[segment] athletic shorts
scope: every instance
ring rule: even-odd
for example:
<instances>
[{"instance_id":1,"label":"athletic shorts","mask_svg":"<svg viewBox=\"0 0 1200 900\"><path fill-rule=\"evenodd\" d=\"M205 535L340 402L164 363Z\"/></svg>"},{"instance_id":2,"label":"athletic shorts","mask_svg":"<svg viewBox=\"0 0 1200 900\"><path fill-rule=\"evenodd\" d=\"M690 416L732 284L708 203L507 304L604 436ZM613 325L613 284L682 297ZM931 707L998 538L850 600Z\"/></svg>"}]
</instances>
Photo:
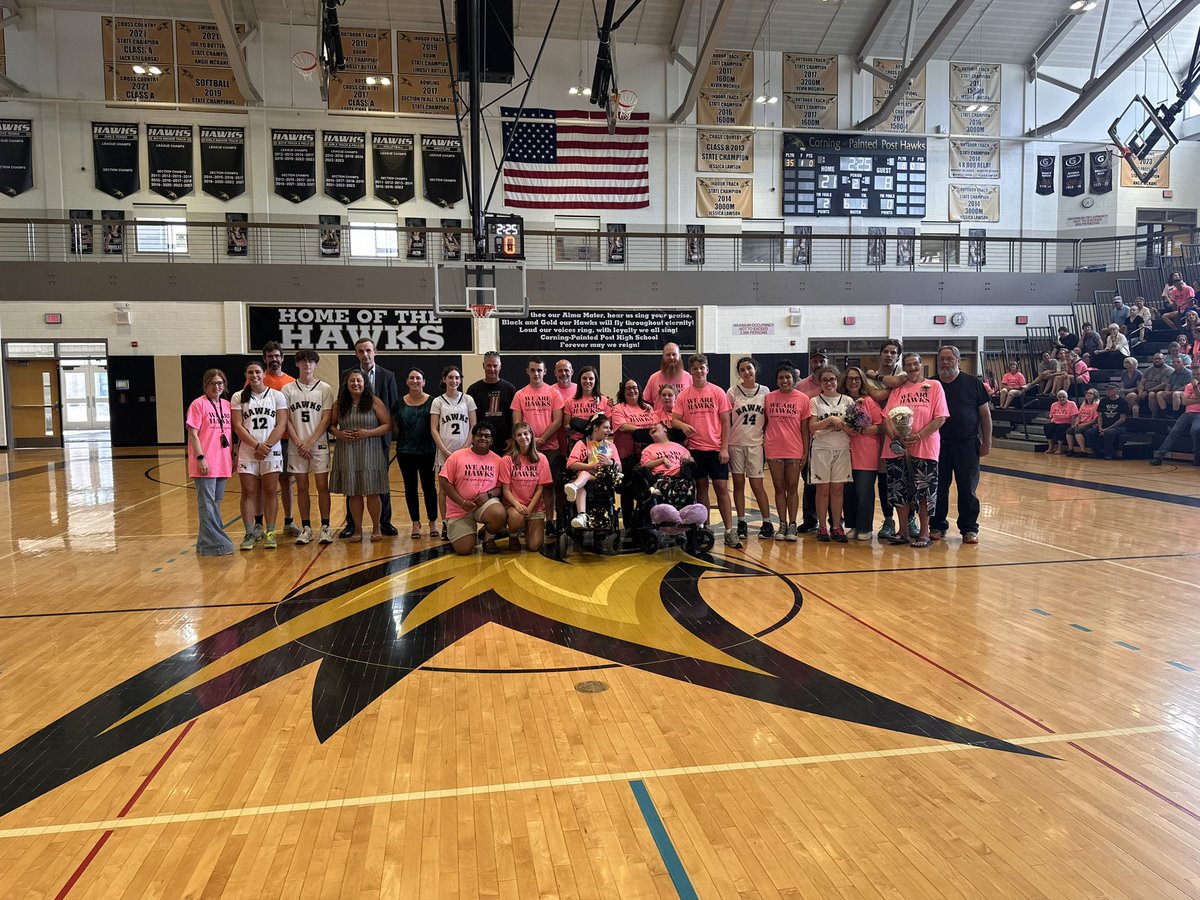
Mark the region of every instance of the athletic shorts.
<instances>
[{"instance_id":1,"label":"athletic shorts","mask_svg":"<svg viewBox=\"0 0 1200 900\"><path fill-rule=\"evenodd\" d=\"M287 468L290 473L306 473L321 474L330 472L331 460L329 445L323 442L313 446L311 459L304 459L295 448L289 448L287 460L288 464Z\"/></svg>"},{"instance_id":2,"label":"athletic shorts","mask_svg":"<svg viewBox=\"0 0 1200 900\"><path fill-rule=\"evenodd\" d=\"M486 502L467 515L448 520L447 525L447 532L449 541L454 542L462 538L476 533L478 524L482 524L482 513L493 504L499 504L500 500L496 498L489 498Z\"/></svg>"},{"instance_id":3,"label":"athletic shorts","mask_svg":"<svg viewBox=\"0 0 1200 900\"><path fill-rule=\"evenodd\" d=\"M248 459L243 457L239 454L237 465L238 472L260 477L265 474L274 473L281 473L283 469L282 455L278 450L274 450L264 459L260 460L254 459L252 455Z\"/></svg>"},{"instance_id":4,"label":"athletic shorts","mask_svg":"<svg viewBox=\"0 0 1200 900\"><path fill-rule=\"evenodd\" d=\"M809 485L842 483L853 481L851 457L849 449L839 449L815 447L811 449L807 482Z\"/></svg>"},{"instance_id":5,"label":"athletic shorts","mask_svg":"<svg viewBox=\"0 0 1200 900\"><path fill-rule=\"evenodd\" d=\"M938 460L899 457L886 459L888 485L887 490L888 502L895 506L913 506L921 501L925 501L929 507L936 503L938 484ZM908 469L911 463L911 475Z\"/></svg>"},{"instance_id":6,"label":"athletic shorts","mask_svg":"<svg viewBox=\"0 0 1200 900\"><path fill-rule=\"evenodd\" d=\"M751 478L764 478L764 450L763 445L758 446L730 446L729 451L730 457L728 466L731 473Z\"/></svg>"},{"instance_id":7,"label":"athletic shorts","mask_svg":"<svg viewBox=\"0 0 1200 900\"><path fill-rule=\"evenodd\" d=\"M729 470L729 464L720 462L720 452L715 450L689 450L695 462L695 468L694 475L696 479L708 478L714 480L728 480Z\"/></svg>"}]
</instances>

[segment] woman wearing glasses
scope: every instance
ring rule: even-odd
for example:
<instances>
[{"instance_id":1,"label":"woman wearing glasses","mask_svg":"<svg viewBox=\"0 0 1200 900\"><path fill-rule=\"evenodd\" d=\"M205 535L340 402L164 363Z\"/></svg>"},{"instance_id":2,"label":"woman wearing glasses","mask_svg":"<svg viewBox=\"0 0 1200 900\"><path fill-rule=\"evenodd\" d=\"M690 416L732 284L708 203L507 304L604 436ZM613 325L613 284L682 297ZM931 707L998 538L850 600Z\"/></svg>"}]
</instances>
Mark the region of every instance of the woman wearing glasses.
<instances>
[{"instance_id":1,"label":"woman wearing glasses","mask_svg":"<svg viewBox=\"0 0 1200 900\"><path fill-rule=\"evenodd\" d=\"M220 369L209 369L202 375L203 394L190 404L185 421L188 440L188 474L195 482L199 523L196 550L198 556L224 556L234 553L234 545L224 530L221 508L227 480L232 474L230 403L222 397L226 386L226 377Z\"/></svg>"}]
</instances>

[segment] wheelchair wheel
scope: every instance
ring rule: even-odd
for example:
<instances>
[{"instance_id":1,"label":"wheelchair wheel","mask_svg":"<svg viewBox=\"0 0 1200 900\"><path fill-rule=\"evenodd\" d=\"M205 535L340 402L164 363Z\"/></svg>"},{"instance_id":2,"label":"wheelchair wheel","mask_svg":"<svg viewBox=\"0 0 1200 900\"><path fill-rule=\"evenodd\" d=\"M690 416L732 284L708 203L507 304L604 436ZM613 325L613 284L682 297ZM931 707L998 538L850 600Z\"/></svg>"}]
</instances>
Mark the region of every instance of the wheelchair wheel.
<instances>
[{"instance_id":1,"label":"wheelchair wheel","mask_svg":"<svg viewBox=\"0 0 1200 900\"><path fill-rule=\"evenodd\" d=\"M602 548L604 553L611 555L615 555L619 553L621 549L621 535L619 531L608 534L602 539Z\"/></svg>"},{"instance_id":2,"label":"wheelchair wheel","mask_svg":"<svg viewBox=\"0 0 1200 900\"><path fill-rule=\"evenodd\" d=\"M558 558L565 560L569 554L570 542L569 534L564 530L559 532L556 539L556 546Z\"/></svg>"},{"instance_id":3,"label":"wheelchair wheel","mask_svg":"<svg viewBox=\"0 0 1200 900\"><path fill-rule=\"evenodd\" d=\"M715 544L715 537L712 531L706 528L700 528L691 534L689 542L697 553L707 553L712 550Z\"/></svg>"},{"instance_id":4,"label":"wheelchair wheel","mask_svg":"<svg viewBox=\"0 0 1200 900\"><path fill-rule=\"evenodd\" d=\"M659 535L654 530L645 530L640 533L639 538L639 545L643 552L652 556L660 548Z\"/></svg>"}]
</instances>

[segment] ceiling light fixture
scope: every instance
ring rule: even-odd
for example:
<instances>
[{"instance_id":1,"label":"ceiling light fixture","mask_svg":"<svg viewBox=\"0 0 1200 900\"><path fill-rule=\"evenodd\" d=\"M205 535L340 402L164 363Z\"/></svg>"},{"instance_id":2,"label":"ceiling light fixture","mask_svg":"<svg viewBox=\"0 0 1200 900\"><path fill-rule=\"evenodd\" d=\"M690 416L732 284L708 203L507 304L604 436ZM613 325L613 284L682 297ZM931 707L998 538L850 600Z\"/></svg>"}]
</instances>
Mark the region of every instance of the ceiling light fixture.
<instances>
[{"instance_id":1,"label":"ceiling light fixture","mask_svg":"<svg viewBox=\"0 0 1200 900\"><path fill-rule=\"evenodd\" d=\"M162 70L157 66L151 65L148 70L151 75L158 76L162 74Z\"/></svg>"},{"instance_id":2,"label":"ceiling light fixture","mask_svg":"<svg viewBox=\"0 0 1200 900\"><path fill-rule=\"evenodd\" d=\"M140 75L144 75L147 71L145 67L139 64L132 67L134 73Z\"/></svg>"}]
</instances>

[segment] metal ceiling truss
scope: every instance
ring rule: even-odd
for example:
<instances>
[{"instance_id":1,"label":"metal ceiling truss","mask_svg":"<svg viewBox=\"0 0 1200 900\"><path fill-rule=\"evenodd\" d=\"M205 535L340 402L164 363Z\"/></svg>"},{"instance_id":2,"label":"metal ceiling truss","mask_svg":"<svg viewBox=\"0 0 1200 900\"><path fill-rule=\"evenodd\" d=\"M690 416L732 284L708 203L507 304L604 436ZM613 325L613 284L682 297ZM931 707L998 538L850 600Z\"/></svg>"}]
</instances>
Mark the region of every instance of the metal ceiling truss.
<instances>
[{"instance_id":1,"label":"metal ceiling truss","mask_svg":"<svg viewBox=\"0 0 1200 900\"><path fill-rule=\"evenodd\" d=\"M233 74L240 90L248 105L258 106L263 104L263 98L252 82L246 60L227 0L209 0L209 6L222 39Z\"/></svg>"},{"instance_id":2,"label":"metal ceiling truss","mask_svg":"<svg viewBox=\"0 0 1200 900\"><path fill-rule=\"evenodd\" d=\"M735 4L736 0L720 0L709 27L692 70L690 82L680 105L670 117L673 123L682 125L694 107L702 80L707 70L717 43Z\"/></svg>"},{"instance_id":3,"label":"metal ceiling truss","mask_svg":"<svg viewBox=\"0 0 1200 900\"><path fill-rule=\"evenodd\" d=\"M1063 41L1074 27L1078 24L1082 17L1078 15L1068 15L1060 20L1032 54L1026 65L1027 80L1032 83L1038 75L1038 67Z\"/></svg>"},{"instance_id":4,"label":"metal ceiling truss","mask_svg":"<svg viewBox=\"0 0 1200 900\"><path fill-rule=\"evenodd\" d=\"M855 63L858 71L866 70L878 76L890 81L890 78L867 63L874 53L877 44L901 8L907 4L909 8L910 26L909 32L911 36L911 22L915 20L917 0L886 0L886 4L877 17L871 31L862 43L855 57ZM911 45L911 37L910 42L906 49L907 54Z\"/></svg>"},{"instance_id":5,"label":"metal ceiling truss","mask_svg":"<svg viewBox=\"0 0 1200 900\"><path fill-rule=\"evenodd\" d=\"M1200 4L1200 0L1181 0L1157 20L1136 40L1098 77L1093 76L1082 88L1074 88L1061 82L1052 82L1045 76L1035 71L1035 77L1069 90L1077 90L1079 97L1056 119L1043 125L1038 125L1026 132L1026 137L1037 138L1045 137L1069 125L1123 73L1180 23ZM1098 49L1094 61L1099 59ZM1105 28L1101 28L1100 40Z\"/></svg>"}]
</instances>

